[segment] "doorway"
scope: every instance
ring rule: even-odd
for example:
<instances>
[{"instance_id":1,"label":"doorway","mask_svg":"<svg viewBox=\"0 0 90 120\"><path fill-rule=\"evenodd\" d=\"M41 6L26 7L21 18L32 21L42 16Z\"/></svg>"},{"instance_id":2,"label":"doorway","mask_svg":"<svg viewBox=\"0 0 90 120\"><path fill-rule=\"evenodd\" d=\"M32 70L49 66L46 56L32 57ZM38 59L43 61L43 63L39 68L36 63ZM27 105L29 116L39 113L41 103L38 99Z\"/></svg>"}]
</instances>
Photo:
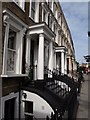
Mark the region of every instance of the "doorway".
<instances>
[{"instance_id":1,"label":"doorway","mask_svg":"<svg viewBox=\"0 0 90 120\"><path fill-rule=\"evenodd\" d=\"M33 77L34 71L34 40L31 40L31 52L30 50L31 55L30 59L30 63L31 69L30 67L31 71L31 80L33 80L34 75Z\"/></svg>"},{"instance_id":2,"label":"doorway","mask_svg":"<svg viewBox=\"0 0 90 120\"><path fill-rule=\"evenodd\" d=\"M14 120L15 115L14 117L15 109L15 98L5 101L5 105L4 114L5 112L4 116L4 120Z\"/></svg>"}]
</instances>

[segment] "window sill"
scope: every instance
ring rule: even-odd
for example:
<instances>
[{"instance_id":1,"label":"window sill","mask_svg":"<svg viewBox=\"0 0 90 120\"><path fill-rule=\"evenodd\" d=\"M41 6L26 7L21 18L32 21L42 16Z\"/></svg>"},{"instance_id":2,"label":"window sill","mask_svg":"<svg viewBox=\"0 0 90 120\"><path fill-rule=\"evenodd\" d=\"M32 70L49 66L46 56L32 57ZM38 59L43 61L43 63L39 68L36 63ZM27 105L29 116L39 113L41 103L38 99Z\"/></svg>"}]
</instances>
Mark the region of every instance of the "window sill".
<instances>
[{"instance_id":1,"label":"window sill","mask_svg":"<svg viewBox=\"0 0 90 120\"><path fill-rule=\"evenodd\" d=\"M1 77L27 77L29 75L25 74L2 74Z\"/></svg>"}]
</instances>

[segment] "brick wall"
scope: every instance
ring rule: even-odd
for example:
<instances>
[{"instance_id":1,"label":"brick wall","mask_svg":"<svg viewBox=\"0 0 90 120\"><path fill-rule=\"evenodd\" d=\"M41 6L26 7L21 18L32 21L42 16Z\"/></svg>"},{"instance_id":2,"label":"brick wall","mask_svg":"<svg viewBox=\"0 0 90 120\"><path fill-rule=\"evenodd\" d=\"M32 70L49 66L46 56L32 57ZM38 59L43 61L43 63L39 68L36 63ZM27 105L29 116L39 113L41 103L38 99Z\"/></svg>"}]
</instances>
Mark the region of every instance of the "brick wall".
<instances>
[{"instance_id":1,"label":"brick wall","mask_svg":"<svg viewBox=\"0 0 90 120\"><path fill-rule=\"evenodd\" d=\"M8 9L20 19L25 23L30 26L30 25L35 24L33 20L32 22L32 19L29 18L29 2L25 3L25 11L24 11L17 5L13 2L5 2L7 3L3 2L3 9L7 8Z\"/></svg>"}]
</instances>

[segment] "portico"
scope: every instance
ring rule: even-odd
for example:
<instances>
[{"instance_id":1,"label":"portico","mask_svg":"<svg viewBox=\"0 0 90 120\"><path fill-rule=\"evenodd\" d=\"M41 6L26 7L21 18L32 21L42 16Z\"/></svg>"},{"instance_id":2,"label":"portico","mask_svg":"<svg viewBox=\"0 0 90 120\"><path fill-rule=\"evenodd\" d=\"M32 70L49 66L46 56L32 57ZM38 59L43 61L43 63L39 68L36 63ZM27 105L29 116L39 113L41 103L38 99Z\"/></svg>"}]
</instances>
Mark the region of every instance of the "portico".
<instances>
[{"instance_id":1,"label":"portico","mask_svg":"<svg viewBox=\"0 0 90 120\"><path fill-rule=\"evenodd\" d=\"M59 46L61 47L56 47L56 52L58 55L59 53L61 57L56 59L60 59L58 60L62 62L61 63L60 65L62 65L58 67L61 68L61 74L67 74L67 49L63 46Z\"/></svg>"},{"instance_id":2,"label":"portico","mask_svg":"<svg viewBox=\"0 0 90 120\"><path fill-rule=\"evenodd\" d=\"M27 34L28 38L27 36L27 43L28 49L26 51L26 63L27 65L31 65L31 54L33 54L34 54L33 57L34 55L33 61L33 65L37 65L37 74L35 79L35 70L34 73L34 79L43 80L44 78L44 66L46 66L51 70L53 70L53 44L55 36L55 35L48 27L45 23L41 23L43 24L36 24L32 26L30 26ZM31 49L31 45L33 41L34 43L35 44L36 42L36 45L33 46L33 50L34 52L32 53Z\"/></svg>"}]
</instances>

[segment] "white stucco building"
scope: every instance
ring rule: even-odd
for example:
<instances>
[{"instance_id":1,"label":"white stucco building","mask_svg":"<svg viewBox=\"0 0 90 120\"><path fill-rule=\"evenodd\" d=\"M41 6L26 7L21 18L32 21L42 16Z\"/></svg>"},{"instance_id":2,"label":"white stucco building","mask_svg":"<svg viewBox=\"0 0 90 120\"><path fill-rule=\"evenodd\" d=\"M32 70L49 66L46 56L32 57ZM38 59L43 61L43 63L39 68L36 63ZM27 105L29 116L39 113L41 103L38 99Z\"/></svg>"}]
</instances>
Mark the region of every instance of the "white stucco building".
<instances>
[{"instance_id":1,"label":"white stucco building","mask_svg":"<svg viewBox=\"0 0 90 120\"><path fill-rule=\"evenodd\" d=\"M69 84L64 82L64 80L57 82L57 78L53 78L54 74L60 77L64 78L66 74L66 79L76 78L75 74L77 67L75 56L75 51L73 42L69 28L63 12L60 5L59 1L51 1L34 2L31 0L28 3L24 0L12 0L12 2L3 3L5 2L0 2L1 8L1 14L0 23L2 23L1 30L2 31L0 39L1 46L0 49L0 67L1 65L0 74L0 87L1 91L0 96L0 109L1 113L0 115L0 119L5 118L9 119L12 118L12 120L15 118L24 118L35 119L32 117L39 118L46 118L47 116L51 117L51 113L55 114L55 110L60 112L60 108L63 104L55 96L53 97L54 94L56 94L57 90L49 94L47 87L49 83L44 80L48 80L54 80L54 88L57 84L58 92L58 97L60 94L60 88L63 92L63 96L71 90L71 84L69 87ZM31 84L29 80L28 88L22 87L25 81L27 76L28 68L30 68L31 80ZM36 83L33 87L32 81ZM37 85L38 89L34 86ZM37 81L40 81L39 85ZM43 87L46 89L43 91ZM39 86L41 88L39 91ZM49 102L52 100L54 102Z\"/></svg>"}]
</instances>

